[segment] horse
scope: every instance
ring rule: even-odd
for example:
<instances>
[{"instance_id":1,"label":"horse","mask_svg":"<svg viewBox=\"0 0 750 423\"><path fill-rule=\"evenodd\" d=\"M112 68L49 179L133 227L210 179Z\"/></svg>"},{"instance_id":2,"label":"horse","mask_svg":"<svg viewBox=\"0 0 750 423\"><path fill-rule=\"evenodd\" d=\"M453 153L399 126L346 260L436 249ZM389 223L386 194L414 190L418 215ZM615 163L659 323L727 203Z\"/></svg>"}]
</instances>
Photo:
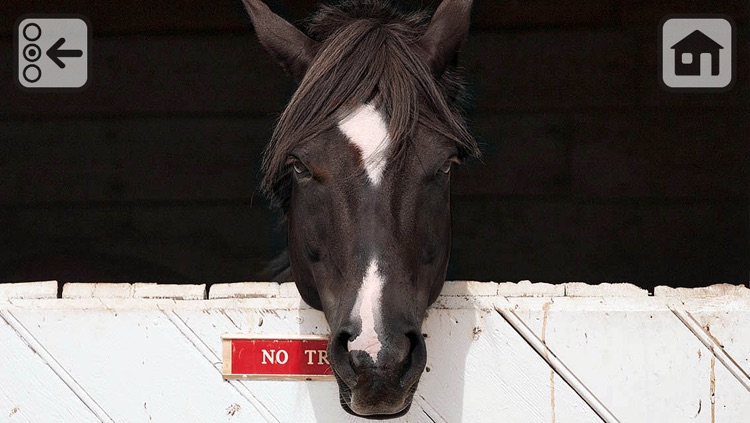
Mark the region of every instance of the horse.
<instances>
[{"instance_id":1,"label":"horse","mask_svg":"<svg viewBox=\"0 0 750 423\"><path fill-rule=\"evenodd\" d=\"M450 189L451 168L480 153L476 140L470 135L462 112L466 95L457 67L457 53L469 31L471 0L443 0L434 13L401 11L384 0L345 1L320 6L304 32L271 11L262 0L243 0L261 44L295 81L298 87L280 116L263 157L261 189L282 214L286 226L290 272L303 300L313 308L323 311L331 332L327 355L339 387L340 405L350 414L370 418L391 418L408 412L428 357L421 328L428 307L437 299L445 280L451 245Z\"/></svg>"}]
</instances>

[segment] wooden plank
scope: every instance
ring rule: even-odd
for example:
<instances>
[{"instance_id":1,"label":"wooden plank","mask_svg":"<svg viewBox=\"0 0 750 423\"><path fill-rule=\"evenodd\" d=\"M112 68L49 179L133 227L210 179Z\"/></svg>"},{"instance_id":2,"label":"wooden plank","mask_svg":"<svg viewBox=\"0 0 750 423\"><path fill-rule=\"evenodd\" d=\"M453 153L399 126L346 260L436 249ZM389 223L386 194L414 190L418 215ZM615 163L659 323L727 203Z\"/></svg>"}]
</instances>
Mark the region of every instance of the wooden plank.
<instances>
[{"instance_id":1,"label":"wooden plank","mask_svg":"<svg viewBox=\"0 0 750 423\"><path fill-rule=\"evenodd\" d=\"M45 281L41 282L9 283L0 284L0 300L4 301L14 299L30 299L57 298L58 286L57 281Z\"/></svg>"},{"instance_id":2,"label":"wooden plank","mask_svg":"<svg viewBox=\"0 0 750 423\"><path fill-rule=\"evenodd\" d=\"M649 297L648 291L630 283L605 283L594 285L578 282L569 282L564 285L565 291L565 296L574 297Z\"/></svg>"},{"instance_id":3,"label":"wooden plank","mask_svg":"<svg viewBox=\"0 0 750 423\"><path fill-rule=\"evenodd\" d=\"M96 298L133 298L134 284L126 283L108 283L104 282L98 283L69 283L63 284L62 298L67 299Z\"/></svg>"},{"instance_id":4,"label":"wooden plank","mask_svg":"<svg viewBox=\"0 0 750 423\"><path fill-rule=\"evenodd\" d=\"M231 374L231 339L222 338L222 374Z\"/></svg>"},{"instance_id":5,"label":"wooden plank","mask_svg":"<svg viewBox=\"0 0 750 423\"><path fill-rule=\"evenodd\" d=\"M736 335L750 331L750 313L745 305L750 299L750 285L737 285L721 284L694 289L662 287L655 288L654 296L664 298L671 303L670 308L686 327L694 333L707 347L716 353L717 359L729 371L750 391L750 341L745 337Z\"/></svg>"},{"instance_id":6,"label":"wooden plank","mask_svg":"<svg viewBox=\"0 0 750 423\"><path fill-rule=\"evenodd\" d=\"M548 359L532 350L527 340L495 311L502 306L518 315L538 339L622 422L649 421L654 417L663 421L732 422L740 420L750 412L749 392L713 357L711 353L674 315L670 307L677 304L698 317L704 312L713 334L732 353L745 351L747 326L736 322L748 321L750 306L744 294L729 294L722 303L700 294L677 302L672 297L536 297L522 295L508 299L499 296L475 295L475 282L455 283L452 292L467 292L464 296L441 296L435 306L429 309L423 329L429 358L410 412L395 422L483 421L486 416L505 421L538 422L600 422L588 404L547 363ZM0 305L0 313L12 313L60 364L115 421L165 420L204 421L236 421L237 415L254 421L365 421L347 416L339 405L336 382L220 381L221 339L226 334L266 335L283 333L326 334L328 330L323 314L304 305L297 294L294 298L258 298L187 301L106 298L29 300ZM517 286L519 293L528 286L531 296L540 291L524 283ZM0 356L6 352L10 344L0 342ZM11 348L29 349L20 341Z\"/></svg>"},{"instance_id":7,"label":"wooden plank","mask_svg":"<svg viewBox=\"0 0 750 423\"><path fill-rule=\"evenodd\" d=\"M297 298L299 295L298 290L296 286L296 283L292 282L286 282L280 284L279 291L279 298Z\"/></svg>"},{"instance_id":8,"label":"wooden plank","mask_svg":"<svg viewBox=\"0 0 750 423\"><path fill-rule=\"evenodd\" d=\"M280 296L280 284L273 282L242 282L238 283L218 284L212 285L209 294L209 299L249 298L276 298Z\"/></svg>"},{"instance_id":9,"label":"wooden plank","mask_svg":"<svg viewBox=\"0 0 750 423\"><path fill-rule=\"evenodd\" d=\"M418 394L424 397L444 421L484 421L489 414L493 420L520 422L600 422L599 418L575 393L570 387L561 382L551 387L549 367L509 325L493 310L469 309L463 310L431 310L424 326L428 355L427 366L430 370L423 374ZM447 343L442 334L450 334ZM486 365L488 356L492 365Z\"/></svg>"},{"instance_id":10,"label":"wooden plank","mask_svg":"<svg viewBox=\"0 0 750 423\"><path fill-rule=\"evenodd\" d=\"M728 297L741 299L742 298L750 298L750 286L726 284L717 284L708 286L696 288L685 288L679 287L659 286L654 289L654 296L658 296L676 298L682 301L699 300L704 301L709 300L720 301Z\"/></svg>"},{"instance_id":11,"label":"wooden plank","mask_svg":"<svg viewBox=\"0 0 750 423\"><path fill-rule=\"evenodd\" d=\"M712 353L712 373L714 370L715 364L718 363L727 370L726 371L750 393L750 371L744 369L741 363L733 357L733 353L728 351L733 343L733 339L729 339L730 343L729 348L711 332L710 324L702 324L689 312L684 310L678 309L679 305L672 308L674 314L703 344ZM736 316L739 318L743 318L747 316ZM727 309L726 314L731 313Z\"/></svg>"},{"instance_id":12,"label":"wooden plank","mask_svg":"<svg viewBox=\"0 0 750 423\"><path fill-rule=\"evenodd\" d=\"M574 390L578 395L596 414L603 421L609 423L619 423L619 420L610 410L580 379L563 361L559 359L547 345L545 341L532 332L516 313L508 309L495 308L496 310L506 321L535 351L550 367L550 397L552 420L555 420L556 411L556 385L555 380L558 376L568 386Z\"/></svg>"},{"instance_id":13,"label":"wooden plank","mask_svg":"<svg viewBox=\"0 0 750 423\"><path fill-rule=\"evenodd\" d=\"M136 413L145 413L156 420L169 410L173 413L193 413L197 416L238 403L243 411L250 407L245 401L237 401L229 384L203 386L205 368L200 357L170 328L166 319L146 310L136 312L116 307L93 319L84 320L81 316L93 311L56 311L46 317L54 320L35 329L35 333L64 364L80 375L82 382L96 398L118 385L126 373L132 381L125 390L130 396L121 404L107 398L100 402L116 420L125 420ZM509 329L495 326L502 322L485 320L477 315L475 310L467 309L462 311L440 310L431 319L443 323L425 329L434 336L428 337L428 348L434 359L429 363L430 371L424 375L417 401L408 415L399 421L428 421L421 404L431 407L435 421L451 421L465 413L477 417L491 410L504 418L517 417L526 422L533 416L548 415L546 389L539 389L531 393L514 383L512 377L524 376L531 386L544 384L549 376L540 358L529 354L527 344ZM255 381L238 383L269 409L270 413L281 421L287 421L287 417L302 421L340 421L348 418L339 405L335 382L282 382ZM248 322L259 310L235 307L226 309L178 311L180 317L212 350L220 344L215 341L232 322ZM516 360L503 360L496 376L489 379L483 367L475 365L490 351L498 347L487 334L464 346L473 347L460 354L451 354L455 347L450 343L441 342L436 330L444 331L451 327L455 337L470 340L478 324L488 334L497 334L499 340L508 335L513 340L500 351ZM324 321L320 312L314 312L316 316L300 314L301 320L294 316L297 311L273 308L270 304L263 314L266 323L253 329L265 333L275 333L284 326L297 331L310 320ZM597 421L577 396L561 385L557 405L562 421ZM100 348L90 348L77 356L65 343L61 328L76 328L96 334L93 339L85 339L86 343L98 342L125 352L108 355L107 361L102 359L107 350ZM223 399L202 410L186 405L195 395L224 395ZM158 365L163 381L173 387L168 393L156 394L166 387L161 383L148 387L141 385L146 378L155 383L150 369ZM116 362L128 372L94 380L94 375L105 372L106 362ZM487 397L506 388L509 407L496 407L498 401L486 401ZM23 323L38 326L40 322L36 316L22 315ZM456 371L467 366L466 378L456 378ZM174 397L185 389L191 389L192 393L181 399ZM130 344L139 346L137 352L125 346ZM182 372L189 360L191 372ZM486 388L475 392L476 384L482 384ZM443 395L450 395L451 401L444 400ZM457 326L453 323L452 316L459 320ZM83 368L84 359L90 364ZM200 381L201 387L192 386ZM193 382L185 380L191 375Z\"/></svg>"},{"instance_id":14,"label":"wooden plank","mask_svg":"<svg viewBox=\"0 0 750 423\"><path fill-rule=\"evenodd\" d=\"M176 311L179 317L206 345L218 357L222 357L223 352L221 343L216 341L222 339L223 335L238 333L253 335L269 334L277 336L281 334L319 335L326 336L329 330L322 312L314 310L272 306L274 299L267 299L263 307L229 307L221 309L213 308L204 311L184 310ZM338 402L337 384L333 381L280 381L258 380L249 381L233 380L228 383L238 384L261 403L268 407L270 412L281 422L292 421L310 422L319 421L348 421L349 417L341 408ZM251 301L261 301L259 298Z\"/></svg>"},{"instance_id":15,"label":"wooden plank","mask_svg":"<svg viewBox=\"0 0 750 423\"><path fill-rule=\"evenodd\" d=\"M261 115L280 112L294 86L262 49L252 34L224 34L220 35L97 37L94 42L91 87L79 94L52 94L26 93L13 86L11 67L0 68L0 87L7 95L0 100L0 117L39 118L44 117L200 114L244 114ZM597 108L620 109L703 107L708 108L735 108L744 106L750 96L746 81L740 78L735 88L726 93L707 96L681 95L667 92L660 87L657 78L657 38L651 26L622 29L574 31L559 30L500 33L478 32L470 36L461 58L469 81L473 83L477 110L491 112L587 109ZM738 75L745 75L748 69L748 57L738 55ZM12 55L11 40L0 41L0 54Z\"/></svg>"},{"instance_id":16,"label":"wooden plank","mask_svg":"<svg viewBox=\"0 0 750 423\"><path fill-rule=\"evenodd\" d=\"M198 285L193 285L183 284L177 285L150 283L135 283L133 286L133 298L156 299L196 300L202 300L207 298L206 284Z\"/></svg>"},{"instance_id":17,"label":"wooden plank","mask_svg":"<svg viewBox=\"0 0 750 423\"><path fill-rule=\"evenodd\" d=\"M453 217L454 237L449 278L488 280L529 280L551 282L606 280L610 282L635 281L642 287L666 284L682 286L703 286L708 283L746 283L748 263L747 251L748 231L747 204L743 202L727 203L592 202L571 200L548 200L492 198L475 199L453 196Z\"/></svg>"},{"instance_id":18,"label":"wooden plank","mask_svg":"<svg viewBox=\"0 0 750 423\"><path fill-rule=\"evenodd\" d=\"M617 310L582 307L572 299L536 300L537 310L533 310L530 300L520 306L522 318L546 344L597 396L622 421L640 421L663 420L711 422L719 421L718 416L732 421L747 412L750 406L747 400L750 393L712 357L711 353L672 313L662 302L643 299ZM735 337L740 333L741 328L736 328ZM612 367L605 363L618 363ZM655 308L647 307L650 301Z\"/></svg>"},{"instance_id":19,"label":"wooden plank","mask_svg":"<svg viewBox=\"0 0 750 423\"><path fill-rule=\"evenodd\" d=\"M0 415L6 421L36 422L52 421L101 422L97 417L30 347L26 344L0 316L0 378Z\"/></svg>"},{"instance_id":20,"label":"wooden plank","mask_svg":"<svg viewBox=\"0 0 750 423\"><path fill-rule=\"evenodd\" d=\"M498 291L498 285L493 283L462 281L446 281L441 291L440 295L446 297L455 297L468 296L472 297L479 296L493 297L497 295Z\"/></svg>"},{"instance_id":21,"label":"wooden plank","mask_svg":"<svg viewBox=\"0 0 750 423\"><path fill-rule=\"evenodd\" d=\"M28 312L15 314L34 335L81 384L114 421L152 420L163 421L174 419L175 413L183 414L185 421L215 421L219 415L228 421L227 409L238 403L233 417L262 422L264 417L238 392L225 389L219 371L191 345L160 310L142 311L119 310L97 313L95 320L86 311L50 310L49 313ZM78 342L71 342L71 327L89 336L77 336Z\"/></svg>"},{"instance_id":22,"label":"wooden plank","mask_svg":"<svg viewBox=\"0 0 750 423\"><path fill-rule=\"evenodd\" d=\"M528 280L524 280L517 283L509 282L503 282L498 284L498 295L506 297L523 297L527 296L532 297L542 297L565 296L565 284L533 283Z\"/></svg>"}]
</instances>

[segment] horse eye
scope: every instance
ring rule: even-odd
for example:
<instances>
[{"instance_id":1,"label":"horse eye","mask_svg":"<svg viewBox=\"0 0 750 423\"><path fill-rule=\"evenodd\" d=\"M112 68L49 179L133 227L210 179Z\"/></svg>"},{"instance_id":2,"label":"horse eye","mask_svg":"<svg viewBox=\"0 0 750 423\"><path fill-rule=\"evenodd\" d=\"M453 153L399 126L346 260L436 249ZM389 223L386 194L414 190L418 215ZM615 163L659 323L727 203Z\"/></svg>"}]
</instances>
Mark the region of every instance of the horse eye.
<instances>
[{"instance_id":1,"label":"horse eye","mask_svg":"<svg viewBox=\"0 0 750 423\"><path fill-rule=\"evenodd\" d=\"M309 170L300 160L295 158L291 158L290 163L294 171L297 175L298 177L302 177L302 178L310 176L311 174Z\"/></svg>"},{"instance_id":2,"label":"horse eye","mask_svg":"<svg viewBox=\"0 0 750 423\"><path fill-rule=\"evenodd\" d=\"M454 163L457 164L459 163L459 159L457 157L453 156L452 157L445 161L442 165L439 170L443 173L445 174L449 174Z\"/></svg>"}]
</instances>

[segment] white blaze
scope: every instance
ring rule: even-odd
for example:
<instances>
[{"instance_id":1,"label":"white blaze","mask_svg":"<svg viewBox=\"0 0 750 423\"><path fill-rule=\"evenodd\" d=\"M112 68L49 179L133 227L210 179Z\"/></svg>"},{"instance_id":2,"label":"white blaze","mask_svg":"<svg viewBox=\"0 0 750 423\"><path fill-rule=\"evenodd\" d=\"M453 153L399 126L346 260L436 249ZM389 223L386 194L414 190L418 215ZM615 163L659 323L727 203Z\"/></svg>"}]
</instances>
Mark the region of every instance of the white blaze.
<instances>
[{"instance_id":1,"label":"white blaze","mask_svg":"<svg viewBox=\"0 0 750 423\"><path fill-rule=\"evenodd\" d=\"M348 351L365 351L372 357L373 362L377 362L377 357L382 345L376 329L376 324L381 320L381 299L384 281L378 269L378 263L376 259L372 259L369 264L364 276L362 285L358 293L356 301L352 311L352 318L359 318L361 321L361 331L358 336L348 342Z\"/></svg>"},{"instance_id":2,"label":"white blaze","mask_svg":"<svg viewBox=\"0 0 750 423\"><path fill-rule=\"evenodd\" d=\"M380 112L373 106L369 104L363 104L339 122L338 127L348 138L351 143L359 148L368 178L373 185L379 185L386 163L386 153L390 144L387 126Z\"/></svg>"},{"instance_id":3,"label":"white blaze","mask_svg":"<svg viewBox=\"0 0 750 423\"><path fill-rule=\"evenodd\" d=\"M355 109L348 115L339 121L338 127L348 139L351 144L357 147L360 152L365 171L371 184L377 186L381 181L386 164L390 141L387 125L381 113L372 104L364 104ZM381 302L384 280L379 271L377 258L373 258L369 262L350 317L361 320L361 332L353 339L348 342L348 351L363 351L369 354L374 362L377 362L377 356L382 347L382 343L376 329L381 319Z\"/></svg>"}]
</instances>

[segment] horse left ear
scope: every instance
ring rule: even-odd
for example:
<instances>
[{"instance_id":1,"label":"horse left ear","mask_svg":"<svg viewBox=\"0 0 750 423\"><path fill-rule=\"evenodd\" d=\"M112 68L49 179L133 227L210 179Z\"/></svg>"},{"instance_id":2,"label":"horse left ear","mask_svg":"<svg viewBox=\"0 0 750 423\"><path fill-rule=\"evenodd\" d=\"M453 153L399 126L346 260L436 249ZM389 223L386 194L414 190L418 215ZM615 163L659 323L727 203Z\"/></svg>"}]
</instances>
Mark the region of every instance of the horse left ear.
<instances>
[{"instance_id":1,"label":"horse left ear","mask_svg":"<svg viewBox=\"0 0 750 423\"><path fill-rule=\"evenodd\" d=\"M450 63L455 60L458 49L467 36L469 29L472 0L443 0L433 16L431 21L425 33L419 40L419 45L426 53L429 65L434 75L439 78Z\"/></svg>"},{"instance_id":2,"label":"horse left ear","mask_svg":"<svg viewBox=\"0 0 750 423\"><path fill-rule=\"evenodd\" d=\"M318 47L318 43L310 38L290 23L271 11L269 7L261 0L243 0L244 5L252 20L255 30L260 42L264 47L280 64L288 74L298 82L302 80L313 59Z\"/></svg>"}]
</instances>

